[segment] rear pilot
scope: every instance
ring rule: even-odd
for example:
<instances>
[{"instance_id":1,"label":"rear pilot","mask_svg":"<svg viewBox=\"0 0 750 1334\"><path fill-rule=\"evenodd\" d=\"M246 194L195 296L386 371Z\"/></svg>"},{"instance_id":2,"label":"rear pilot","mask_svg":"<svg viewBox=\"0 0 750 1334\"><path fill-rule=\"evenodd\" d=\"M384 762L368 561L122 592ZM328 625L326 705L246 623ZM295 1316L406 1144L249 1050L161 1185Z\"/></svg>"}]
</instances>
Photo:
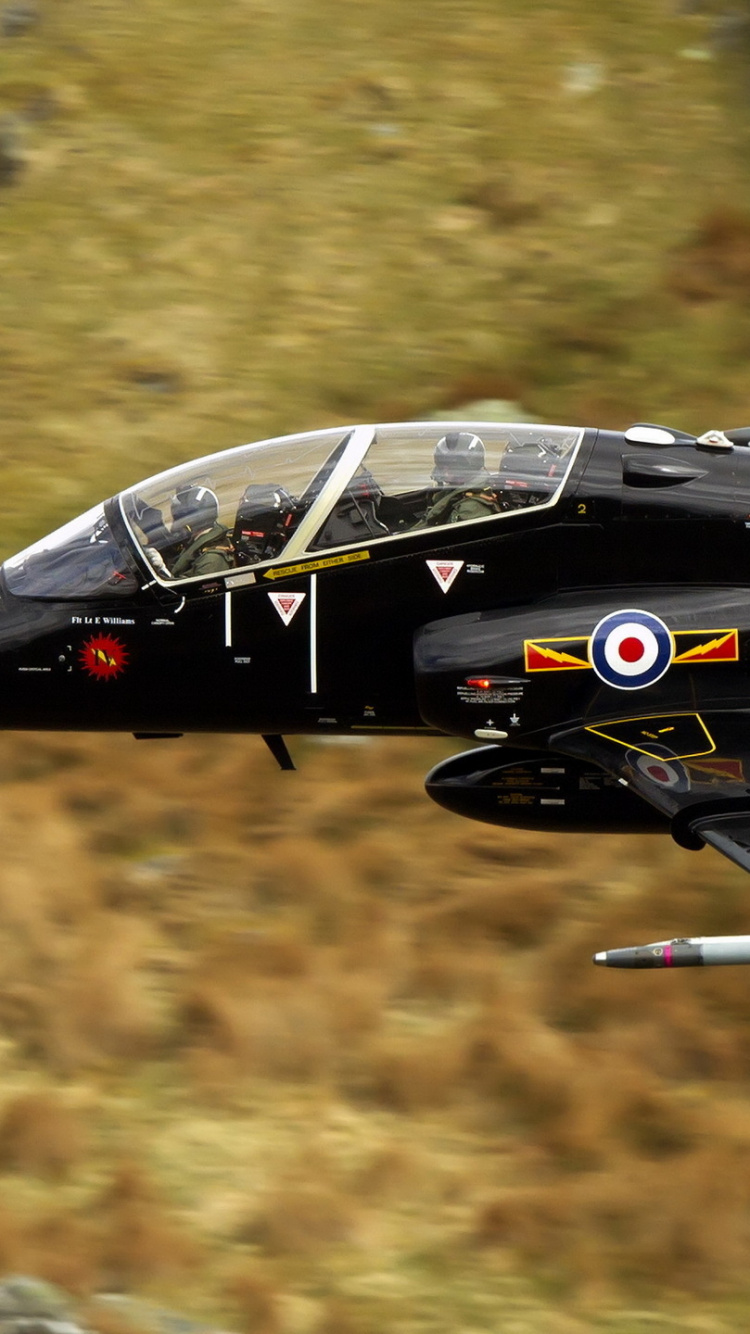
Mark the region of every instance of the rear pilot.
<instances>
[{"instance_id":1,"label":"rear pilot","mask_svg":"<svg viewBox=\"0 0 750 1334\"><path fill-rule=\"evenodd\" d=\"M432 479L442 488L434 493L425 515L414 527L418 528L470 521L500 512L501 508L498 492L487 473L484 443L477 435L469 432L450 432L436 443Z\"/></svg>"}]
</instances>

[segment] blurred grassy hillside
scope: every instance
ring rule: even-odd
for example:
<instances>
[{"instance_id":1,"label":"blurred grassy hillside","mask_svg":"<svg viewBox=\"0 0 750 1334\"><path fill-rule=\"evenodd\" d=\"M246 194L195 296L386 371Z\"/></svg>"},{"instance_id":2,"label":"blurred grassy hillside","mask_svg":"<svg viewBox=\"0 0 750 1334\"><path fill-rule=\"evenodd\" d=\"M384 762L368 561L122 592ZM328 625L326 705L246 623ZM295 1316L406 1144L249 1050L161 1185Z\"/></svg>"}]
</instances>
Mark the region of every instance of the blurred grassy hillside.
<instances>
[{"instance_id":1,"label":"blurred grassy hillside","mask_svg":"<svg viewBox=\"0 0 750 1334\"><path fill-rule=\"evenodd\" d=\"M542 418L618 425L645 415L695 427L736 424L749 418L746 366L750 337L750 186L747 172L750 48L740 12L728 29L721 7L665 0L624 0L612 9L571 0L536 6L521 0L432 0L416 13L396 0L360 6L335 0L131 0L6 1L0 52L0 474L5 549L157 467L246 439L352 419L408 416L490 393L519 400ZM19 9L37 17L19 30L6 19Z\"/></svg>"},{"instance_id":2,"label":"blurred grassy hillside","mask_svg":"<svg viewBox=\"0 0 750 1334\"><path fill-rule=\"evenodd\" d=\"M140 748L130 738L6 737L0 741L0 1270L34 1269L84 1297L105 1287L147 1291L242 1334L474 1334L478 1331L746 1330L750 1316L750 992L742 969L694 977L616 977L589 966L592 949L677 933L746 930L746 882L710 852L695 857L657 839L547 839L473 827L436 811L421 794L421 775L450 745L296 746L303 772L277 775L258 741L207 738ZM141 476L194 455L266 435L346 421L416 416L484 396L513 398L540 419L620 426L645 417L696 429L750 422L750 11L711 0L623 0L611 8L574 0L434 0L421 6L329 0L4 0L0 19L0 556Z\"/></svg>"},{"instance_id":3,"label":"blurred grassy hillside","mask_svg":"<svg viewBox=\"0 0 750 1334\"><path fill-rule=\"evenodd\" d=\"M139 747L130 738L34 737L0 743L0 1270L39 1273L83 1298L104 1289L150 1294L224 1329L277 1334L373 1334L377 1331L505 1330L584 1334L587 1329L745 1331L750 1253L750 999L744 970L629 976L590 967L594 948L690 930L710 933L746 927L746 885L741 872L711 853L690 854L659 838L557 838L473 826L432 806L421 791L424 768L452 748L449 743L294 743L299 774L275 772L258 739L194 739Z\"/></svg>"},{"instance_id":4,"label":"blurred grassy hillside","mask_svg":"<svg viewBox=\"0 0 750 1334\"><path fill-rule=\"evenodd\" d=\"M502 1330L579 1334L591 1329L746 1330L750 1249L750 997L743 969L625 976L591 967L590 953L603 945L681 932L730 933L747 925L743 874L711 853L688 854L660 837L555 837L483 828L445 814L423 797L421 775L449 743L294 743L300 773L275 772L260 740L203 738L138 747L130 738L35 737L2 741L0 799L0 1269L38 1272L82 1297L110 1289L150 1293L224 1328L287 1334Z\"/></svg>"}]
</instances>

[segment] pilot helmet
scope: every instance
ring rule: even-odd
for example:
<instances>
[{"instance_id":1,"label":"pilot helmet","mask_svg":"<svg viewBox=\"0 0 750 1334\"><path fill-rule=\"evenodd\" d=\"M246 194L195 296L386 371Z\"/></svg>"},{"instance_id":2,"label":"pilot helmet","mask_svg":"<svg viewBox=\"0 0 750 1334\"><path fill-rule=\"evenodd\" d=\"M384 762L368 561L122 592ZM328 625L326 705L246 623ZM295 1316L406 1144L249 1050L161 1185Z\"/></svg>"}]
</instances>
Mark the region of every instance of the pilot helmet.
<instances>
[{"instance_id":1,"label":"pilot helmet","mask_svg":"<svg viewBox=\"0 0 750 1334\"><path fill-rule=\"evenodd\" d=\"M451 432L442 437L436 444L434 455L433 480L439 483L457 486L465 485L473 481L485 470L485 449L482 441L477 435L470 432Z\"/></svg>"},{"instance_id":2,"label":"pilot helmet","mask_svg":"<svg viewBox=\"0 0 750 1334\"><path fill-rule=\"evenodd\" d=\"M187 485L180 488L173 496L171 502L171 512L174 526L190 533L198 533L212 527L218 522L219 504L216 494L208 487L197 485Z\"/></svg>"}]
</instances>

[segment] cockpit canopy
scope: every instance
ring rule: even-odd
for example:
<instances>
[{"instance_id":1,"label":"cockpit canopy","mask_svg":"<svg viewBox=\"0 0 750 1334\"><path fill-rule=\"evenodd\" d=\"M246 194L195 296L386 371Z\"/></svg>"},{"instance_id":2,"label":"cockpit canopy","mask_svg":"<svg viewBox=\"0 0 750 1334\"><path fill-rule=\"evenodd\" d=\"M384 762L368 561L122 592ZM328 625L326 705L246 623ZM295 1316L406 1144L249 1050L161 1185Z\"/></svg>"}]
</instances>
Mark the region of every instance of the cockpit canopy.
<instances>
[{"instance_id":1,"label":"cockpit canopy","mask_svg":"<svg viewBox=\"0 0 750 1334\"><path fill-rule=\"evenodd\" d=\"M478 497L472 518L495 518L522 508L551 506L559 495L583 432L576 428L442 422L394 424L321 431L244 446L168 471L122 494L123 514L154 570L162 580L190 577L184 554L202 526L205 534L218 528L203 550L213 548L217 573L222 559L235 568L388 538L400 538L423 528L440 528L461 520L451 514L450 493ZM175 498L193 495L197 511L208 504L213 514L187 522L175 513Z\"/></svg>"},{"instance_id":2,"label":"cockpit canopy","mask_svg":"<svg viewBox=\"0 0 750 1334\"><path fill-rule=\"evenodd\" d=\"M16 596L43 599L84 600L102 597L132 595L138 588L138 581L113 534L103 504L99 504L4 563L2 568L9 591Z\"/></svg>"},{"instance_id":3,"label":"cockpit canopy","mask_svg":"<svg viewBox=\"0 0 750 1334\"><path fill-rule=\"evenodd\" d=\"M524 424L429 422L336 428L278 438L221 452L163 472L123 492L117 500L128 532L158 582L172 584L243 568L386 539L402 539L421 530L445 528L456 523L497 520L523 509L549 507L558 499L584 433L578 428ZM137 585L100 506L5 563L4 570L10 592L27 597L83 599L132 592Z\"/></svg>"}]
</instances>

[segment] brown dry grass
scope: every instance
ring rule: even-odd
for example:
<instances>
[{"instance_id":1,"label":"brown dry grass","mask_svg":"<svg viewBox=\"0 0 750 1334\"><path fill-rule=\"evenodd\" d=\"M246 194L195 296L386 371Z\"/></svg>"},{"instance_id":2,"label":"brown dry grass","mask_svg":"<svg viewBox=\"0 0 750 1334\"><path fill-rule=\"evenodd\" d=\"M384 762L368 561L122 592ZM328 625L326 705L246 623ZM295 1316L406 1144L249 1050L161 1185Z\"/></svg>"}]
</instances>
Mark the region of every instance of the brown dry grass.
<instances>
[{"instance_id":1,"label":"brown dry grass","mask_svg":"<svg viewBox=\"0 0 750 1334\"><path fill-rule=\"evenodd\" d=\"M740 296L746 300L750 289L750 214L736 208L720 207L708 213L699 223L694 237L677 253L669 279L670 288L684 299L697 302Z\"/></svg>"},{"instance_id":2,"label":"brown dry grass","mask_svg":"<svg viewBox=\"0 0 750 1334\"><path fill-rule=\"evenodd\" d=\"M199 1245L171 1216L162 1199L161 1193L153 1178L135 1163L125 1162L118 1166L110 1182L89 1210L96 1236L99 1286L111 1290L128 1289L154 1280L184 1275L202 1261Z\"/></svg>"},{"instance_id":3,"label":"brown dry grass","mask_svg":"<svg viewBox=\"0 0 750 1334\"><path fill-rule=\"evenodd\" d=\"M593 948L688 930L712 933L743 928L742 875L707 852L695 857L658 838L548 838L469 825L438 812L421 794L421 776L441 747L393 741L352 748L297 743L301 772L278 775L255 740L180 742L180 792L174 794L174 749L141 750L127 738L1 740L8 854L0 870L0 930L14 947L2 953L0 1062L7 1091L0 1112L0 1267L31 1268L83 1295L112 1284L194 1303L247 1330L367 1329L441 1302L454 1321L475 1319L465 1286L503 1307L500 1286L529 1272L573 1309L681 1288L704 1301L743 1291L750 1254L750 1007L741 972L632 977L591 968ZM33 796L39 834L24 838L24 802ZM122 838L102 839L117 810ZM144 765L153 799L143 819ZM67 855L53 866L55 842Z\"/></svg>"},{"instance_id":4,"label":"brown dry grass","mask_svg":"<svg viewBox=\"0 0 750 1334\"><path fill-rule=\"evenodd\" d=\"M226 1294L232 1306L233 1326L242 1334L281 1334L282 1324L278 1290L271 1279L256 1265L251 1262L245 1264L226 1284Z\"/></svg>"},{"instance_id":5,"label":"brown dry grass","mask_svg":"<svg viewBox=\"0 0 750 1334\"><path fill-rule=\"evenodd\" d=\"M80 1163L88 1150L84 1124L79 1113L68 1106L60 1096L47 1090L38 1090L17 1095L7 1102L0 1113L0 1168L5 1171L29 1172L57 1178L67 1175Z\"/></svg>"}]
</instances>

